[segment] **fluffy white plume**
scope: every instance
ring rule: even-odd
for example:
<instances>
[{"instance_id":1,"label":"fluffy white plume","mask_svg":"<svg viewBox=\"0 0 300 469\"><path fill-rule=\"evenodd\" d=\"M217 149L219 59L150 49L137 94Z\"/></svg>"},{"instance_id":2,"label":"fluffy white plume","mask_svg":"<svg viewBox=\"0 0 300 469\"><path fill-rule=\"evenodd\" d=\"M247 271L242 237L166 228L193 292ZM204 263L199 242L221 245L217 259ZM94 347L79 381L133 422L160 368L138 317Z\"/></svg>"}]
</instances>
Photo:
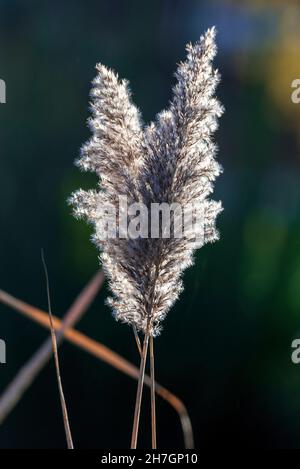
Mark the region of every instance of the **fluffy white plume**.
<instances>
[{"instance_id":1,"label":"fluffy white plume","mask_svg":"<svg viewBox=\"0 0 300 469\"><path fill-rule=\"evenodd\" d=\"M215 159L216 147L211 137L217 128L217 121L224 110L214 95L220 77L211 64L216 54L215 29L211 28L196 44L187 46L187 60L179 65L176 75L176 82L169 108L158 115L155 122L142 129L138 109L132 104L127 82L119 80L113 72L101 65L97 65L98 74L93 83L91 108L93 116L89 122L93 136L84 146L78 164L82 169L96 172L100 180L98 191L77 191L71 198L76 216L85 218L95 226L94 240L100 251L100 260L108 278L113 297L108 300L117 319L132 324L145 333L157 335L160 329L160 324L182 289L181 275L184 269L192 264L194 249L219 238L214 224L222 203L213 201L208 198L213 190L213 183L222 170ZM103 240L100 221L99 208L108 203L117 208L119 195L126 195L129 204L139 202L150 209L152 203L180 204L183 208L193 202L196 212L201 215L202 238L198 239L187 234L178 238L174 236L163 238L161 230L158 238L144 237L121 239L117 230L117 237ZM173 227L176 215L170 220Z\"/></svg>"}]
</instances>

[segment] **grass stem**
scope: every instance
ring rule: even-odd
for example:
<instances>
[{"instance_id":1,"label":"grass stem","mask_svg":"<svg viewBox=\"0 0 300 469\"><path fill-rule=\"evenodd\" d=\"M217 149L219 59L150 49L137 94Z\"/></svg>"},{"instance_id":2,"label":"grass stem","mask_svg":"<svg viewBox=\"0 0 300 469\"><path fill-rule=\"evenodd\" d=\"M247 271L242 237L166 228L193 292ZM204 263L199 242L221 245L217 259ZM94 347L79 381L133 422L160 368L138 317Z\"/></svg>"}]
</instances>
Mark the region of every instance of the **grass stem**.
<instances>
[{"instance_id":1,"label":"grass stem","mask_svg":"<svg viewBox=\"0 0 300 469\"><path fill-rule=\"evenodd\" d=\"M133 330L136 343L140 356L142 356L142 348L140 339L135 324L132 325Z\"/></svg>"},{"instance_id":2,"label":"grass stem","mask_svg":"<svg viewBox=\"0 0 300 469\"><path fill-rule=\"evenodd\" d=\"M136 449L137 445L137 441L139 428L139 424L141 408L142 397L144 384L145 372L145 368L147 356L149 339L149 334L147 333L144 338L143 347L140 364L138 384L136 398L133 426L132 432L131 445L131 449Z\"/></svg>"},{"instance_id":3,"label":"grass stem","mask_svg":"<svg viewBox=\"0 0 300 469\"><path fill-rule=\"evenodd\" d=\"M152 449L157 449L157 444L156 423L156 403L155 392L156 394L155 385L155 377L154 354L154 340L152 334L150 337L150 367L151 389L151 419L152 441Z\"/></svg>"},{"instance_id":4,"label":"grass stem","mask_svg":"<svg viewBox=\"0 0 300 469\"><path fill-rule=\"evenodd\" d=\"M139 379L139 369L123 357L118 354L101 343L94 340L71 327L73 325L68 322L68 327L58 317L52 316L54 327L58 334L58 338L61 335L72 344L130 377L137 380ZM20 370L20 377L18 374L0 396L0 426L13 409L16 404L22 397L25 391L30 385L36 376L36 371L30 378L32 367L32 363L29 364L30 370L26 370L27 366ZM157 382L155 389L157 394L172 406L179 416L184 438L185 449L194 449L194 443L192 423L187 410L183 402L175 395ZM0 289L0 303L14 310L43 327L49 329L49 317L47 313L38 308L28 304ZM73 305L74 311L79 308L87 308L87 297L88 291L83 291ZM92 288L92 293L99 282L102 284L102 271L94 279L91 286L87 286L89 291ZM144 384L151 388L151 380L150 376L145 375Z\"/></svg>"},{"instance_id":5,"label":"grass stem","mask_svg":"<svg viewBox=\"0 0 300 469\"><path fill-rule=\"evenodd\" d=\"M56 371L59 393L61 404L64 425L67 443L68 449L74 449L68 414L61 378L59 361L58 354L58 350L55 331L53 323L50 297L50 293L48 273L43 251L42 249L41 254L45 275L47 292L48 306L51 334L53 351Z\"/></svg>"}]
</instances>

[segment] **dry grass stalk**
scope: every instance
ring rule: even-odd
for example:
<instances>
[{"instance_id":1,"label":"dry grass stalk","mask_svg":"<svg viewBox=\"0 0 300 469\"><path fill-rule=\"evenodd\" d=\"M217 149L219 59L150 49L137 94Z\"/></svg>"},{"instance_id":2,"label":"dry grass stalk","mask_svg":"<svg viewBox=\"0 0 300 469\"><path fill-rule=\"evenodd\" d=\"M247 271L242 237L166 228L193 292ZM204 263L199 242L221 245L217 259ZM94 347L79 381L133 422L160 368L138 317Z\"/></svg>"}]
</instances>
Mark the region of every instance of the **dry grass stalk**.
<instances>
[{"instance_id":1,"label":"dry grass stalk","mask_svg":"<svg viewBox=\"0 0 300 469\"><path fill-rule=\"evenodd\" d=\"M71 343L130 377L137 380L139 377L139 371L137 367L121 356L104 345L71 328L65 328L62 321L53 315L53 323L55 330L62 333L63 337ZM13 381L0 398L0 423L2 423L6 417L20 399L27 388L32 382L35 376L35 362L40 363L40 356L37 356L33 362L24 367ZM185 448L190 449L194 449L194 444L193 431L190 418L186 408L182 401L178 397L156 382L156 393L172 406L179 416L183 432ZM48 314L41 310L18 299L4 291L0 289L0 302L20 313L45 328L49 329L49 321ZM78 309L84 308L85 300L88 296L89 288L91 294L97 286L103 280L99 277L101 271L84 290L75 302L72 308L74 315ZM145 384L151 388L151 380L149 376L145 375ZM52 345L50 342L51 351L52 353Z\"/></svg>"},{"instance_id":2,"label":"dry grass stalk","mask_svg":"<svg viewBox=\"0 0 300 469\"><path fill-rule=\"evenodd\" d=\"M154 352L154 343L153 336L150 336L150 367L151 389L151 423L152 445L152 449L157 449L157 436L156 419L156 415L155 392L155 375Z\"/></svg>"},{"instance_id":3,"label":"dry grass stalk","mask_svg":"<svg viewBox=\"0 0 300 469\"><path fill-rule=\"evenodd\" d=\"M142 348L140 339L135 325L134 323L132 327L133 329L134 335L136 343L139 353L139 354L141 358L142 352Z\"/></svg>"},{"instance_id":4,"label":"dry grass stalk","mask_svg":"<svg viewBox=\"0 0 300 469\"><path fill-rule=\"evenodd\" d=\"M51 337L47 339L19 371L5 390L0 397L0 425L5 419L21 399L26 391L31 385L44 366L49 362L53 354L52 341ZM104 280L104 275L101 270L92 278L75 300L64 317L60 327L56 329L57 333L56 337L58 347L64 338L64 332L78 322L91 304L102 285ZM13 302L17 300L1 291L0 292L0 301L14 308ZM45 325L48 323L45 320Z\"/></svg>"},{"instance_id":5,"label":"dry grass stalk","mask_svg":"<svg viewBox=\"0 0 300 469\"><path fill-rule=\"evenodd\" d=\"M71 199L76 217L84 218L94 225L94 241L100 251L100 260L107 277L113 297L108 299L116 319L134 326L145 335L133 423L132 448L136 446L140 408L149 338L160 333L162 322L183 288L181 277L184 270L192 264L195 249L219 238L215 225L217 216L221 209L221 203L208 198L213 190L213 183L222 170L215 159L216 149L212 136L218 125L218 119L224 111L214 95L220 78L218 71L213 69L212 62L216 54L215 29L211 28L193 45L187 45L187 59L180 64L175 75L177 80L169 108L158 115L154 123L143 127L139 112L131 100L128 84L124 79L120 81L115 73L99 63L96 67L98 73L93 82L91 107L92 116L89 123L93 136L82 148L81 157L77 163L81 169L95 172L99 177L99 191L77 191ZM118 214L120 196L126 196L128 206L141 203L147 210L151 223L153 205L167 203L170 208L174 203L183 210L193 203L192 219L197 218L203 235L195 238L195 232L182 234L179 238L174 234L166 238L161 225L157 237L141 234L137 237L124 236L123 227L118 226L116 237L103 237L104 218L103 207L113 207ZM172 213L171 224L174 229L176 214ZM127 220L127 226L133 220L133 216Z\"/></svg>"},{"instance_id":6,"label":"dry grass stalk","mask_svg":"<svg viewBox=\"0 0 300 469\"><path fill-rule=\"evenodd\" d=\"M141 408L142 396L144 385L145 373L145 369L148 349L149 339L149 334L146 334L144 338L143 347L141 356L139 374L137 391L136 398L135 408L134 413L134 417L132 433L131 442L131 449L136 449L137 445L138 432L139 428L139 424Z\"/></svg>"},{"instance_id":7,"label":"dry grass stalk","mask_svg":"<svg viewBox=\"0 0 300 469\"><path fill-rule=\"evenodd\" d=\"M58 387L61 405L65 432L68 449L74 449L74 447L67 408L62 382L60 368L58 353L58 349L57 345L56 334L53 324L52 315L49 280L48 272L43 250L42 249L41 254L45 275L47 295L49 319L54 359L56 372Z\"/></svg>"},{"instance_id":8,"label":"dry grass stalk","mask_svg":"<svg viewBox=\"0 0 300 469\"><path fill-rule=\"evenodd\" d=\"M150 369L151 389L150 387L151 395L151 423L152 445L152 449L157 449L157 439L156 432L157 434L156 423L156 415L155 392L156 394L155 385L155 377L154 354L154 343L153 336L150 336ZM135 325L133 325L134 334L140 356L142 356L142 352L141 348L140 341Z\"/></svg>"}]
</instances>

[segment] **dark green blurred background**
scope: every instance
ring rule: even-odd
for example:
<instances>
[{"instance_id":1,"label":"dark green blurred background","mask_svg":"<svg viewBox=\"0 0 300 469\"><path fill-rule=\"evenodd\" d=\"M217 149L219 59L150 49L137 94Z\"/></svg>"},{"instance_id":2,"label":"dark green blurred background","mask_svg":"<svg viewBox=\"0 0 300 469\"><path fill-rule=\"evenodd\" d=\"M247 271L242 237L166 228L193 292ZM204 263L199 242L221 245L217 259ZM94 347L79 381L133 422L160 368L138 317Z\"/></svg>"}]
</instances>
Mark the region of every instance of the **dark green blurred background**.
<instances>
[{"instance_id":1,"label":"dark green blurred background","mask_svg":"<svg viewBox=\"0 0 300 469\"><path fill-rule=\"evenodd\" d=\"M153 0L149 2L134 0L48 2L0 0L0 76L7 84L7 104L0 104L0 260L0 287L31 304L46 308L45 285L39 249L44 247L48 264L54 313L61 317L76 295L98 268L97 253L89 241L90 231L85 224L72 218L66 199L74 189L92 187L96 180L90 175L81 173L72 165L81 145L90 136L86 124L90 83L95 74L94 65L100 61L130 80L135 101L148 122L168 103L176 63L183 59L185 42L196 40L210 26L217 25L219 50L217 64L224 78L217 92L227 111L218 130L219 159L226 171L217 182L215 199L222 199L225 210L219 218L221 241L198 252L196 265L185 274L185 291L165 321L163 334L156 340L157 362L157 379L183 399L191 415L197 447L300 448L300 366L293 365L290 358L292 340L300 337L300 105L291 103L291 82L300 76L300 8L298 2L285 0L205 1ZM76 448L129 447L136 382L65 342L61 350L61 366ZM54 368L52 362L43 371L17 407L0 428L0 447L5 448L64 448L65 442ZM48 335L46 331L0 304L0 337L7 341L7 365L0 365L0 393ZM107 293L104 288L78 327L88 335L102 342L136 363L138 359L130 329L115 322L104 303ZM158 439L160 448L183 448L182 435L176 413L158 398ZM150 405L148 389L144 401L139 446L149 447L151 438L149 425Z\"/></svg>"}]
</instances>

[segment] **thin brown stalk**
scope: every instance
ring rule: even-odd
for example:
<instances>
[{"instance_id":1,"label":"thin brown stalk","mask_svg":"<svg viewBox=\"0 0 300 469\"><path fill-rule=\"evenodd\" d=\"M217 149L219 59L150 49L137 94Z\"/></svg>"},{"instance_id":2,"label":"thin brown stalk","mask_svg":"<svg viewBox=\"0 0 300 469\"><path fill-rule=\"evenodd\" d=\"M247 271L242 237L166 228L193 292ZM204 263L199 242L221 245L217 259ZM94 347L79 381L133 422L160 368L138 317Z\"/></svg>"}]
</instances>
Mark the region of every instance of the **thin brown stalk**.
<instances>
[{"instance_id":1,"label":"thin brown stalk","mask_svg":"<svg viewBox=\"0 0 300 469\"><path fill-rule=\"evenodd\" d=\"M145 372L145 368L147 356L149 339L149 334L145 334L143 345L143 347L140 364L138 383L136 398L133 425L131 443L131 449L136 449L137 445L137 441L139 428L139 424L141 408L142 397L144 384Z\"/></svg>"},{"instance_id":2,"label":"thin brown stalk","mask_svg":"<svg viewBox=\"0 0 300 469\"><path fill-rule=\"evenodd\" d=\"M53 354L52 343L52 339L50 336L38 349L28 361L22 367L2 394L0 398L0 425L5 419L21 399L26 391L30 386L43 368L49 361ZM73 326L79 321L94 299L104 282L104 275L102 271L98 271L92 278L77 297L67 312L62 321L59 328L56 327L57 333L57 345L60 345L64 338L64 333L67 328ZM45 312L45 325L49 325L49 320ZM3 292L0 291L0 300L3 300ZM56 319L52 317L55 326L57 326ZM12 303L10 306L13 307Z\"/></svg>"},{"instance_id":3,"label":"thin brown stalk","mask_svg":"<svg viewBox=\"0 0 300 469\"><path fill-rule=\"evenodd\" d=\"M133 330L136 343L139 352L140 358L142 354L142 348L140 339L135 324L133 324L132 327Z\"/></svg>"},{"instance_id":4,"label":"thin brown stalk","mask_svg":"<svg viewBox=\"0 0 300 469\"><path fill-rule=\"evenodd\" d=\"M154 340L152 335L151 334L150 341L150 367L151 389L151 422L152 444L152 449L157 449L157 444L156 423L156 409L155 392L156 394L155 387L155 377L154 356Z\"/></svg>"},{"instance_id":5,"label":"thin brown stalk","mask_svg":"<svg viewBox=\"0 0 300 469\"><path fill-rule=\"evenodd\" d=\"M68 449L74 449L74 447L70 425L69 420L67 407L63 389L60 368L56 335L53 323L52 316L52 312L50 294L49 279L48 272L43 250L41 252L41 256L44 269L46 284L48 307L49 318L51 334L53 351L56 373L59 393L62 411L65 432L67 443Z\"/></svg>"},{"instance_id":6,"label":"thin brown stalk","mask_svg":"<svg viewBox=\"0 0 300 469\"><path fill-rule=\"evenodd\" d=\"M152 445L152 449L157 449L157 444L156 423L156 410L155 393L156 393L155 386L155 379L154 356L154 341L153 336L150 336L150 363L151 395L151 423ZM140 357L142 357L142 351L139 336L138 336L136 327L133 323L133 329L137 346L139 351Z\"/></svg>"},{"instance_id":7,"label":"thin brown stalk","mask_svg":"<svg viewBox=\"0 0 300 469\"><path fill-rule=\"evenodd\" d=\"M178 397L162 386L157 382L155 384L156 393L170 404L178 414L181 424L184 439L185 449L194 449L194 440L192 424L187 410L184 404ZM149 378L146 374L145 379L145 384L150 387L151 383L150 376Z\"/></svg>"},{"instance_id":8,"label":"thin brown stalk","mask_svg":"<svg viewBox=\"0 0 300 469\"><path fill-rule=\"evenodd\" d=\"M74 345L80 348L96 358L101 360L121 372L134 379L138 380L139 376L139 369L134 365L124 358L104 345L71 328L66 328L63 332L64 338ZM182 401L175 395L163 386L156 382L156 393L172 406L179 416L183 433L185 446L186 449L194 449L194 444L193 431L190 418L186 408ZM49 321L48 314L41 310L18 299L4 291L0 289L0 302L20 313L47 329L49 328ZM61 320L54 316L52 317L55 330L60 330L63 324ZM1 422L3 413L6 413L5 404L0 397L0 424ZM151 388L151 378L145 374L144 383ZM18 395L18 389L15 389L15 394Z\"/></svg>"}]
</instances>

